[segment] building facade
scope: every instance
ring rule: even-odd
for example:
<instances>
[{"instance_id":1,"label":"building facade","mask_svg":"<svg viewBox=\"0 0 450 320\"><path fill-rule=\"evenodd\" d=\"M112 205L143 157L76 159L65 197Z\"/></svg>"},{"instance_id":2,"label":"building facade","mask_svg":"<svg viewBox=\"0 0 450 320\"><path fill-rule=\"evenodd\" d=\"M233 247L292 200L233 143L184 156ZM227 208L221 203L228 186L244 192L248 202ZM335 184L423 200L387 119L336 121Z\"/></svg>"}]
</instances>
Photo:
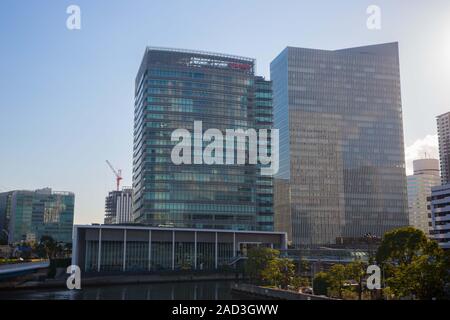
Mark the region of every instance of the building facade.
<instances>
[{"instance_id":1,"label":"building facade","mask_svg":"<svg viewBox=\"0 0 450 320\"><path fill-rule=\"evenodd\" d=\"M414 227L423 231L426 235L430 235L429 219L430 211L428 208L428 198L431 194L431 187L440 185L439 166L439 161L436 159L419 159L413 161L413 166L414 174L407 177L408 202L409 216L409 224Z\"/></svg>"},{"instance_id":2,"label":"building facade","mask_svg":"<svg viewBox=\"0 0 450 320\"><path fill-rule=\"evenodd\" d=\"M72 264L80 267L83 272L134 272L170 270L213 270L230 267L239 259L245 257L248 250L256 246L262 246L282 250L286 250L286 234L273 232L196 229L189 229L146 227L139 226L75 225L74 230L74 238Z\"/></svg>"},{"instance_id":3,"label":"building facade","mask_svg":"<svg viewBox=\"0 0 450 320\"><path fill-rule=\"evenodd\" d=\"M54 192L49 188L46 188L33 191L20 190L0 193L0 217L3 216L3 234L7 233L9 244L16 243L23 241L32 242L39 241L42 236L50 236L58 242L68 243L72 243L72 233L74 213L74 194L70 192Z\"/></svg>"},{"instance_id":4,"label":"building facade","mask_svg":"<svg viewBox=\"0 0 450 320\"><path fill-rule=\"evenodd\" d=\"M274 231L274 203L273 194L274 188L272 175L263 175L259 174L262 166L258 164L256 174L256 183L255 187L256 197L257 230L266 231ZM265 129L268 131L270 138L270 133L273 126L273 105L272 82L266 80L262 77L255 77L254 84L254 88L255 92L254 97L254 116L253 120L256 130ZM271 142L269 139L268 144L269 153L271 150Z\"/></svg>"},{"instance_id":5,"label":"building facade","mask_svg":"<svg viewBox=\"0 0 450 320\"><path fill-rule=\"evenodd\" d=\"M450 249L450 184L432 187L431 195L429 198L429 204L431 213L430 216L430 220L431 238L437 241L440 246L444 249Z\"/></svg>"},{"instance_id":6,"label":"building facade","mask_svg":"<svg viewBox=\"0 0 450 320\"><path fill-rule=\"evenodd\" d=\"M8 197L9 193L0 193L0 245L6 245L8 242L9 231L8 233L9 225L9 219L6 214L7 214L7 206L11 203L8 201Z\"/></svg>"},{"instance_id":7,"label":"building facade","mask_svg":"<svg viewBox=\"0 0 450 320\"><path fill-rule=\"evenodd\" d=\"M154 226L243 230L273 230L272 178L260 178L258 165L241 165L199 164L196 157L192 164L175 165L171 158L171 151L178 142L171 141L171 133L178 128L193 133L194 121L202 121L202 131L212 128L217 129L224 133L227 129L254 129L270 127L272 122L271 113L271 83L255 76L255 59L228 55L176 49L147 48L136 79L134 131L133 176L134 197L133 202L134 221ZM192 138L192 146L197 143Z\"/></svg>"},{"instance_id":8,"label":"building facade","mask_svg":"<svg viewBox=\"0 0 450 320\"><path fill-rule=\"evenodd\" d=\"M276 178L275 187L280 186L282 190L275 190L275 198L285 203L275 203L275 217L282 221L277 225L286 225L294 246L311 246L334 243L338 237L360 237L368 233L378 236L391 229L408 225L408 215L404 152L398 45L394 43L384 44L332 51L287 47L271 62L271 79L273 83L274 109L274 127L280 130L280 169Z\"/></svg>"},{"instance_id":9,"label":"building facade","mask_svg":"<svg viewBox=\"0 0 450 320\"><path fill-rule=\"evenodd\" d=\"M439 154L441 174L441 184L446 184L450 183L450 112L437 116L438 143L439 145Z\"/></svg>"},{"instance_id":10,"label":"building facade","mask_svg":"<svg viewBox=\"0 0 450 320\"><path fill-rule=\"evenodd\" d=\"M104 224L114 224L129 223L133 222L132 207L132 196L133 192L132 188L124 188L120 191L111 191L105 199L105 213Z\"/></svg>"}]
</instances>

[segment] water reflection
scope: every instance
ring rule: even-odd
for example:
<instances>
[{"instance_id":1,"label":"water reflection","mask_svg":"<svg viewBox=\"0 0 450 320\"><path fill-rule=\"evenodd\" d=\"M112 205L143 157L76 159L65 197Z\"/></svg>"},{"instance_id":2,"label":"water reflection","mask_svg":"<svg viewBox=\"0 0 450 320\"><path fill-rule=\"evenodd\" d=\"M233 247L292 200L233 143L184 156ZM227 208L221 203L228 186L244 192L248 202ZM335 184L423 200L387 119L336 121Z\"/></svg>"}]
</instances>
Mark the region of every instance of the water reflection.
<instances>
[{"instance_id":1,"label":"water reflection","mask_svg":"<svg viewBox=\"0 0 450 320\"><path fill-rule=\"evenodd\" d=\"M28 291L6 291L0 292L0 300L15 299L37 300L41 299L72 300L228 300L233 298L231 295L231 287L234 282L224 281L206 281L204 282L187 282L148 284L119 285L98 287L85 287L80 290L68 290L48 289Z\"/></svg>"}]
</instances>

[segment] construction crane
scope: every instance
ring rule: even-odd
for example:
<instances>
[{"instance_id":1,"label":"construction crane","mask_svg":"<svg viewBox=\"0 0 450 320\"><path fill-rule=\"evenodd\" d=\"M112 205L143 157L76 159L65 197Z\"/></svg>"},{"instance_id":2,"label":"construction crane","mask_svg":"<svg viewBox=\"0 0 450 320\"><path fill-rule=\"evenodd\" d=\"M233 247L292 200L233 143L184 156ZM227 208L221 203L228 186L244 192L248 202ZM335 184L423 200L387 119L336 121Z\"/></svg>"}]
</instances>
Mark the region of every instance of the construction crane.
<instances>
[{"instance_id":1,"label":"construction crane","mask_svg":"<svg viewBox=\"0 0 450 320\"><path fill-rule=\"evenodd\" d=\"M106 160L106 162L115 175L116 177L116 181L117 191L119 191L120 186L120 182L122 179L122 174L121 169L116 170L108 160Z\"/></svg>"}]
</instances>

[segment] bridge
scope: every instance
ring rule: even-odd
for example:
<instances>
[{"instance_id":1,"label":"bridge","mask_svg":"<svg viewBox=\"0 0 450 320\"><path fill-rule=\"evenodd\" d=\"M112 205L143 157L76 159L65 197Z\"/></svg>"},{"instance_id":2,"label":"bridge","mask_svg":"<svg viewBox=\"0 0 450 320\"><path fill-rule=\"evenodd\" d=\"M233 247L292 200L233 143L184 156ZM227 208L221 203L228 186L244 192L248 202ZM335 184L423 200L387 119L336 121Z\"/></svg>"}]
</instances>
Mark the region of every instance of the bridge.
<instances>
[{"instance_id":1,"label":"bridge","mask_svg":"<svg viewBox=\"0 0 450 320\"><path fill-rule=\"evenodd\" d=\"M50 260L42 260L35 262L25 262L21 263L9 264L0 265L0 281L28 274L33 273L40 269L48 268L50 265Z\"/></svg>"}]
</instances>

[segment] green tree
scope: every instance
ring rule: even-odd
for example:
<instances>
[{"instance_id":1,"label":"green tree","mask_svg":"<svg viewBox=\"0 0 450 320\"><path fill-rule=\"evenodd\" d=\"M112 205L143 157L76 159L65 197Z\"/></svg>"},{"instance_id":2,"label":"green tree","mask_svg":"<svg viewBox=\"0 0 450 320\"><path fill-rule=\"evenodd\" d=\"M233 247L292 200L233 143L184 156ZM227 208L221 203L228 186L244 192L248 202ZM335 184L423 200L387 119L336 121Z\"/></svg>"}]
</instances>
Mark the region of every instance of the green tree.
<instances>
[{"instance_id":1,"label":"green tree","mask_svg":"<svg viewBox=\"0 0 450 320\"><path fill-rule=\"evenodd\" d=\"M338 297L342 299L342 292L344 288L345 283L347 279L347 274L345 266L340 264L334 264L330 269L328 273L331 293L336 293Z\"/></svg>"},{"instance_id":2,"label":"green tree","mask_svg":"<svg viewBox=\"0 0 450 320\"><path fill-rule=\"evenodd\" d=\"M393 275L387 279L387 283L396 297L413 297L424 300L429 300L434 298L438 299L442 299L446 298L445 286L450 281L448 272L450 264L448 255L433 241L429 241L425 248L422 255L413 257L411 263L407 264L401 264L393 269Z\"/></svg>"},{"instance_id":3,"label":"green tree","mask_svg":"<svg viewBox=\"0 0 450 320\"><path fill-rule=\"evenodd\" d=\"M256 280L261 281L262 277L261 273L267 266L270 261L278 257L280 253L279 251L274 249L262 247L257 247L249 250L247 256L247 260L245 264L245 269L246 273L250 278L252 282Z\"/></svg>"},{"instance_id":4,"label":"green tree","mask_svg":"<svg viewBox=\"0 0 450 320\"><path fill-rule=\"evenodd\" d=\"M435 298L439 299L448 298L448 292L446 292L446 287L450 282L450 253L445 251L434 241L429 241L424 251L424 254L420 257L415 259L412 264L416 266L416 278L420 284L417 293L418 299L430 299Z\"/></svg>"},{"instance_id":5,"label":"green tree","mask_svg":"<svg viewBox=\"0 0 450 320\"><path fill-rule=\"evenodd\" d=\"M315 275L315 276L313 280L313 290L314 294L319 295L327 295L329 289L331 285L330 280L328 273L324 272L320 272Z\"/></svg>"},{"instance_id":6,"label":"green tree","mask_svg":"<svg viewBox=\"0 0 450 320\"><path fill-rule=\"evenodd\" d=\"M295 270L295 265L291 259L283 258L277 258L277 257L270 260L265 268L262 270L261 275L263 279L268 283L273 286L278 287L285 289L296 284L295 278L297 278Z\"/></svg>"},{"instance_id":7,"label":"green tree","mask_svg":"<svg viewBox=\"0 0 450 320\"><path fill-rule=\"evenodd\" d=\"M298 270L300 275L304 275L302 276L308 275L311 270L311 266L310 262L308 262L303 256L299 261L298 266Z\"/></svg>"},{"instance_id":8,"label":"green tree","mask_svg":"<svg viewBox=\"0 0 450 320\"><path fill-rule=\"evenodd\" d=\"M35 247L35 250L39 256L44 258L51 259L55 258L62 249L62 246L57 243L51 236L43 235L45 236L42 236L39 242Z\"/></svg>"},{"instance_id":9,"label":"green tree","mask_svg":"<svg viewBox=\"0 0 450 320\"><path fill-rule=\"evenodd\" d=\"M448 298L446 291L446 286L449 281L450 260L449 255L440 248L436 242L428 239L423 232L411 227L404 227L386 233L377 254L377 260L383 267L386 283L389 289L389 292L393 294L395 298L439 299Z\"/></svg>"},{"instance_id":10,"label":"green tree","mask_svg":"<svg viewBox=\"0 0 450 320\"><path fill-rule=\"evenodd\" d=\"M420 230L410 227L402 227L385 233L383 237L382 242L377 252L376 257L377 262L381 264L387 263L396 264L406 264L411 263L414 257L421 253L428 241L426 235Z\"/></svg>"},{"instance_id":11,"label":"green tree","mask_svg":"<svg viewBox=\"0 0 450 320\"><path fill-rule=\"evenodd\" d=\"M300 288L304 287L308 287L310 286L310 282L308 278L307 277L295 276L294 276L290 284L290 285L295 291L299 291Z\"/></svg>"},{"instance_id":12,"label":"green tree","mask_svg":"<svg viewBox=\"0 0 450 320\"><path fill-rule=\"evenodd\" d=\"M352 262L345 266L345 270L346 276L349 279L355 280L358 284L357 291L359 301L360 300L362 299L363 290L364 288L363 286L363 282L367 275L366 271L367 269L367 265L361 261L357 260Z\"/></svg>"}]
</instances>

